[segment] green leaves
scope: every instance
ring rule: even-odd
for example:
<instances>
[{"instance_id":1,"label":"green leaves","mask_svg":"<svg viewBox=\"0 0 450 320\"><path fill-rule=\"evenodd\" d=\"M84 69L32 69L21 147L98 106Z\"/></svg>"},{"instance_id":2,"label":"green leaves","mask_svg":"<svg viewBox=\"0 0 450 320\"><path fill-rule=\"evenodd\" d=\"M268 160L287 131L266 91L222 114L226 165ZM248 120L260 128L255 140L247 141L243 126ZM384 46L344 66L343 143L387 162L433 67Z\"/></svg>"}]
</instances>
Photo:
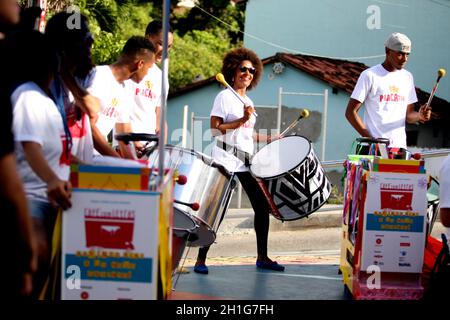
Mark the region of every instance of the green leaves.
<instances>
[{"instance_id":1,"label":"green leaves","mask_svg":"<svg viewBox=\"0 0 450 320\"><path fill-rule=\"evenodd\" d=\"M231 5L229 0L199 0L199 6L190 10L178 10L176 6L177 1L173 0L172 5L171 24L174 31L174 44L170 54L169 78L171 91L191 83L197 79L207 78L214 75L220 71L223 57L231 49L241 44L242 35L239 30L243 30L245 7ZM49 16L72 5L77 6L82 14L88 17L90 30L95 40L92 51L94 62L99 65L112 63L117 59L127 39L134 35L144 35L147 24L154 19L161 19L162 2L158 0L153 1L137 0L57 0L49 2L50 9Z\"/></svg>"},{"instance_id":2,"label":"green leaves","mask_svg":"<svg viewBox=\"0 0 450 320\"><path fill-rule=\"evenodd\" d=\"M174 42L174 46L170 54L169 78L171 90L179 88L191 83L198 79L204 79L212 76L221 70L223 56L232 48L228 35L219 29L207 31L194 30L187 33L182 38L175 34Z\"/></svg>"}]
</instances>

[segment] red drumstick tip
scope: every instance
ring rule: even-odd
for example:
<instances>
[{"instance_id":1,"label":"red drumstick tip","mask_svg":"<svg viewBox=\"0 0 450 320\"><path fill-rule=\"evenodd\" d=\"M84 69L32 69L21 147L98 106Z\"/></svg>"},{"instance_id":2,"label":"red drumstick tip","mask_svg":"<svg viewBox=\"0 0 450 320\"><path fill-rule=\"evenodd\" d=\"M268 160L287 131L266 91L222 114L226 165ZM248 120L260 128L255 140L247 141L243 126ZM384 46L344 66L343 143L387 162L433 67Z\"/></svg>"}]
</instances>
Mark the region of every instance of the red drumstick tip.
<instances>
[{"instance_id":1,"label":"red drumstick tip","mask_svg":"<svg viewBox=\"0 0 450 320\"><path fill-rule=\"evenodd\" d=\"M195 211L198 211L200 207L199 203L195 202L191 204L191 209Z\"/></svg>"},{"instance_id":2,"label":"red drumstick tip","mask_svg":"<svg viewBox=\"0 0 450 320\"><path fill-rule=\"evenodd\" d=\"M412 157L416 160L420 160L422 157L420 153L414 153Z\"/></svg>"},{"instance_id":3,"label":"red drumstick tip","mask_svg":"<svg viewBox=\"0 0 450 320\"><path fill-rule=\"evenodd\" d=\"M179 175L177 179L177 183L180 185L183 185L187 183L187 177L184 175Z\"/></svg>"}]
</instances>

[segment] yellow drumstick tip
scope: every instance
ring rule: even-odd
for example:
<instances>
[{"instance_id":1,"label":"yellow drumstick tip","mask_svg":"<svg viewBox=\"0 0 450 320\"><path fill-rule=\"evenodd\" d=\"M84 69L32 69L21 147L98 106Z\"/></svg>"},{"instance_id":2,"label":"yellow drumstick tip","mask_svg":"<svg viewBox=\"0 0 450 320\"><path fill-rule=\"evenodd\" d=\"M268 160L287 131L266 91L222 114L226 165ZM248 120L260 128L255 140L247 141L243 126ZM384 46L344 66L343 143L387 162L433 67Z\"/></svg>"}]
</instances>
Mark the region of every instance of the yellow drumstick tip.
<instances>
[{"instance_id":1,"label":"yellow drumstick tip","mask_svg":"<svg viewBox=\"0 0 450 320\"><path fill-rule=\"evenodd\" d=\"M440 77L444 77L446 73L446 70L442 68L438 70L438 76Z\"/></svg>"},{"instance_id":2,"label":"yellow drumstick tip","mask_svg":"<svg viewBox=\"0 0 450 320\"><path fill-rule=\"evenodd\" d=\"M303 118L305 118L309 117L309 110L305 109L304 109L301 114Z\"/></svg>"},{"instance_id":3,"label":"yellow drumstick tip","mask_svg":"<svg viewBox=\"0 0 450 320\"><path fill-rule=\"evenodd\" d=\"M218 73L216 76L216 80L225 86L229 86L225 79L224 75L222 73Z\"/></svg>"}]
</instances>

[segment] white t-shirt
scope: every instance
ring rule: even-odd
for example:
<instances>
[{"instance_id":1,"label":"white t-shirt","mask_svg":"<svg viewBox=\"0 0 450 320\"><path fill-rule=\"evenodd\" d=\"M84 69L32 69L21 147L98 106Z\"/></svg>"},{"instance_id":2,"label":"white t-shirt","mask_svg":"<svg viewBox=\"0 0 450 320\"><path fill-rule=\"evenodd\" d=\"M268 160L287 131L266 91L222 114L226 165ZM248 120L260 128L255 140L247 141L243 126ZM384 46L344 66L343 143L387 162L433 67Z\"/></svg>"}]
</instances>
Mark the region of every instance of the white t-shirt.
<instances>
[{"instance_id":1,"label":"white t-shirt","mask_svg":"<svg viewBox=\"0 0 450 320\"><path fill-rule=\"evenodd\" d=\"M28 82L18 87L13 93L11 97L11 101L13 106L13 131L15 136L16 146L16 152L19 174L22 180L27 196L32 199L41 201L48 202L47 193L47 185L34 172L27 162L21 142L25 141L38 143L41 147L46 160L50 167L61 180L68 180L70 171L70 160L66 156L65 147L66 139L62 117L53 100L48 97L34 82Z\"/></svg>"},{"instance_id":2,"label":"white t-shirt","mask_svg":"<svg viewBox=\"0 0 450 320\"><path fill-rule=\"evenodd\" d=\"M222 118L224 123L230 122L242 118L244 115L244 106L229 89L225 89L216 96L210 116L214 116ZM253 132L256 119L253 114L248 121L242 126L234 130L230 130L224 135L215 137L215 140L219 139L226 142L228 145L235 146L240 150L253 154L254 147ZM248 169L241 160L234 156L231 152L227 152L221 148L217 147L216 140L212 150L212 157L226 168L229 172L239 172L248 171ZM247 105L253 106L253 103L249 97L247 95L243 98Z\"/></svg>"},{"instance_id":3,"label":"white t-shirt","mask_svg":"<svg viewBox=\"0 0 450 320\"><path fill-rule=\"evenodd\" d=\"M97 66L92 73L87 81L87 86L86 88L89 93L99 99L101 107L96 125L106 140L108 135L114 127L116 123L130 123L130 117L129 110L131 103L131 98L127 96L124 85L118 82L114 76L111 69L108 65Z\"/></svg>"},{"instance_id":4,"label":"white t-shirt","mask_svg":"<svg viewBox=\"0 0 450 320\"><path fill-rule=\"evenodd\" d=\"M162 73L155 63L148 71L143 80L139 84L130 79L124 82L127 94L133 97L134 103L132 107L130 116L131 120L132 132L141 133L156 134L156 108L161 106L161 81Z\"/></svg>"},{"instance_id":5,"label":"white t-shirt","mask_svg":"<svg viewBox=\"0 0 450 320\"><path fill-rule=\"evenodd\" d=\"M407 105L417 102L417 98L412 74L404 69L391 72L387 71L380 63L362 72L352 93L351 98L357 100L365 105L364 122L371 135L376 138L388 138L390 141L390 147L398 147L406 148L406 133L405 128Z\"/></svg>"},{"instance_id":6,"label":"white t-shirt","mask_svg":"<svg viewBox=\"0 0 450 320\"><path fill-rule=\"evenodd\" d=\"M444 161L441 168L440 173L440 177L439 181L440 185L440 207L443 208L450 208L450 154Z\"/></svg>"}]
</instances>

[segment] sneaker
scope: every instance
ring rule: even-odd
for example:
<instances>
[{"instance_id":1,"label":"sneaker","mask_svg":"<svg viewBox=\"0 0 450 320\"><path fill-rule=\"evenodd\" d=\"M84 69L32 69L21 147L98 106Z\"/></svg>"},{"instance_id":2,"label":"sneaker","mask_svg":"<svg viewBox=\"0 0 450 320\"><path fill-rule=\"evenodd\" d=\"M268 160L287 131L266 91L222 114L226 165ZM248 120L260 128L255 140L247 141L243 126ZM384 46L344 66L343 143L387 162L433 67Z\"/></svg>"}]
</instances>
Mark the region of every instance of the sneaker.
<instances>
[{"instance_id":1,"label":"sneaker","mask_svg":"<svg viewBox=\"0 0 450 320\"><path fill-rule=\"evenodd\" d=\"M198 265L194 266L194 272L202 274L208 274L209 271L207 266L205 265Z\"/></svg>"},{"instance_id":2,"label":"sneaker","mask_svg":"<svg viewBox=\"0 0 450 320\"><path fill-rule=\"evenodd\" d=\"M266 269L276 271L284 271L285 269L285 267L284 266L279 264L275 261L270 262L260 261L262 260L257 260L256 263L256 267L262 269Z\"/></svg>"}]
</instances>

